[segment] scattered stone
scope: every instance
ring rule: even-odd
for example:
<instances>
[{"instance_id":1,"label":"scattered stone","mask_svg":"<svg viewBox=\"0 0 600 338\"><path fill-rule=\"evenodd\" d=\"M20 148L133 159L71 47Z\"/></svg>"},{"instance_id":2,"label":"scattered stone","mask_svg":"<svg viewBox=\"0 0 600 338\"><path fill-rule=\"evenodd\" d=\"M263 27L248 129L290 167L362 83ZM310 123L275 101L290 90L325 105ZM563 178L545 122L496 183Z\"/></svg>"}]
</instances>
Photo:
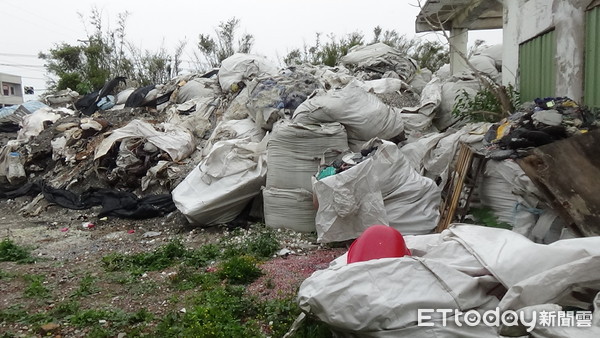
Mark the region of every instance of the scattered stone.
<instances>
[{"instance_id":1,"label":"scattered stone","mask_svg":"<svg viewBox=\"0 0 600 338\"><path fill-rule=\"evenodd\" d=\"M49 334L54 334L60 327L61 326L55 323L48 323L40 327L40 334L43 336L45 336Z\"/></svg>"},{"instance_id":2,"label":"scattered stone","mask_svg":"<svg viewBox=\"0 0 600 338\"><path fill-rule=\"evenodd\" d=\"M146 232L142 235L142 238L150 238L159 236L163 233L162 232L150 231Z\"/></svg>"},{"instance_id":3,"label":"scattered stone","mask_svg":"<svg viewBox=\"0 0 600 338\"><path fill-rule=\"evenodd\" d=\"M286 256L291 253L292 253L292 251L286 248L284 248L282 249L277 252L277 256Z\"/></svg>"}]
</instances>

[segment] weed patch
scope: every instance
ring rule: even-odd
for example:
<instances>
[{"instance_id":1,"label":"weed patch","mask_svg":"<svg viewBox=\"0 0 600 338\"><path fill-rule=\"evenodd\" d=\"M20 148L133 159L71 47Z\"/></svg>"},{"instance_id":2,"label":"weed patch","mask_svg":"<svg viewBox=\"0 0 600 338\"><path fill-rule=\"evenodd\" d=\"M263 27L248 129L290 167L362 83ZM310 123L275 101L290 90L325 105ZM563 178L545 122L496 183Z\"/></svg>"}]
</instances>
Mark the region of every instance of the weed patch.
<instances>
[{"instance_id":1,"label":"weed patch","mask_svg":"<svg viewBox=\"0 0 600 338\"><path fill-rule=\"evenodd\" d=\"M252 282L262 275L261 269L257 267L257 259L251 256L235 256L237 257L232 257L225 261L220 265L219 274L222 278L227 279L230 283L237 284L248 284Z\"/></svg>"},{"instance_id":2,"label":"weed patch","mask_svg":"<svg viewBox=\"0 0 600 338\"><path fill-rule=\"evenodd\" d=\"M223 257L232 257L242 255L251 255L260 258L270 258L275 254L280 247L280 245L273 229L263 226L265 225L253 225L249 230L240 229L236 229L229 234L221 243L224 249Z\"/></svg>"},{"instance_id":3,"label":"weed patch","mask_svg":"<svg viewBox=\"0 0 600 338\"><path fill-rule=\"evenodd\" d=\"M88 296L99 292L100 290L96 285L96 278L95 278L89 274L86 274L80 281L78 289L73 293L72 297L77 297Z\"/></svg>"},{"instance_id":4,"label":"weed patch","mask_svg":"<svg viewBox=\"0 0 600 338\"><path fill-rule=\"evenodd\" d=\"M185 313L170 313L157 325L155 336L204 337L253 337L262 336L258 324L250 318L256 314L256 308L253 302L248 298L244 297L244 291L243 287L225 286L216 286L197 295L190 302L190 309Z\"/></svg>"},{"instance_id":5,"label":"weed patch","mask_svg":"<svg viewBox=\"0 0 600 338\"><path fill-rule=\"evenodd\" d=\"M26 247L15 244L11 239L5 239L0 242L0 261L8 261L20 263L33 263L34 261L30 254L31 249Z\"/></svg>"},{"instance_id":6,"label":"weed patch","mask_svg":"<svg viewBox=\"0 0 600 338\"><path fill-rule=\"evenodd\" d=\"M44 277L40 275L25 275L24 278L28 283L28 284L23 292L24 297L42 299L49 297L50 291L43 285Z\"/></svg>"}]
</instances>

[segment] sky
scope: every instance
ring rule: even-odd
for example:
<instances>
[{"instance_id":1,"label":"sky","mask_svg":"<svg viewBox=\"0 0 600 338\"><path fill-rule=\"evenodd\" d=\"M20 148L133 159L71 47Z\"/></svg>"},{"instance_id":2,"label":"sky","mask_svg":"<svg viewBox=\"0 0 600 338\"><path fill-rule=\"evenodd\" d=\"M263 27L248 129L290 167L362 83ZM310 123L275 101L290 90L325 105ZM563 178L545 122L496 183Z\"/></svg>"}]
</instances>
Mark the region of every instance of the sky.
<instances>
[{"instance_id":1,"label":"sky","mask_svg":"<svg viewBox=\"0 0 600 338\"><path fill-rule=\"evenodd\" d=\"M41 60L37 58L38 52L45 52L61 43L76 45L86 38L86 26L89 31L89 20L82 20L79 13L88 18L94 6L101 12L104 24L112 30L116 27L117 14L129 12L126 24L126 39L141 49L155 51L164 46L171 53L179 41L186 40L188 46L182 58L186 60L193 60L192 48L196 45L200 33L213 35L220 23L235 17L240 20L238 34L248 33L254 36L253 54L264 55L281 67L280 61L290 50L314 43L317 32L325 36L332 34L339 38L354 32L362 32L367 40L371 40L373 28L379 26L384 30L394 30L410 38L443 39L431 33L415 34L414 23L419 10L416 0L248 0L202 1L176 0L165 1L145 0L53 0L1 0L3 16L1 22L4 32L0 38L0 72L22 76L23 86L33 86L36 90L36 96L25 95L25 101L32 99L45 90L47 77ZM469 36L470 44L476 39L484 40L489 44L502 43L502 34L500 30L471 32Z\"/></svg>"}]
</instances>

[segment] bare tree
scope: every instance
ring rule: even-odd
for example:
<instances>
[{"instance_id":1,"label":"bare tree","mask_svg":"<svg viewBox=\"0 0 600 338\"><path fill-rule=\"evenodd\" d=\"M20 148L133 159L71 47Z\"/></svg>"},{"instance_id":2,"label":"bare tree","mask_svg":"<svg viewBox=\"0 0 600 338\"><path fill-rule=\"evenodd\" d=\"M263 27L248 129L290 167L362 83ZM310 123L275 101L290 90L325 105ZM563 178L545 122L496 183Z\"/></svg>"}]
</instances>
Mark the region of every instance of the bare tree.
<instances>
[{"instance_id":1,"label":"bare tree","mask_svg":"<svg viewBox=\"0 0 600 338\"><path fill-rule=\"evenodd\" d=\"M234 17L225 22L221 22L215 31L216 35L216 39L207 34L200 34L197 49L193 53L199 71L204 71L210 68L218 68L222 61L237 52L244 53L249 53L253 47L254 41L253 35L249 34L244 34L238 39L236 45L236 33L240 20Z\"/></svg>"}]
</instances>

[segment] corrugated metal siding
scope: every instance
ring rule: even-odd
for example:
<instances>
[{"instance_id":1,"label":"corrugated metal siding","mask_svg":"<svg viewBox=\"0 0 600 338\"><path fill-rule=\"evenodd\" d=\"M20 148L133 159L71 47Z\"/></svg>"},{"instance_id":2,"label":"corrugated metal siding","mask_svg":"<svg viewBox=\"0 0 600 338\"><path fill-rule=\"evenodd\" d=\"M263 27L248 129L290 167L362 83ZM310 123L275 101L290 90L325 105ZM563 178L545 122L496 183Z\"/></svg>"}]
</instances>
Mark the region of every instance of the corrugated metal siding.
<instances>
[{"instance_id":1,"label":"corrugated metal siding","mask_svg":"<svg viewBox=\"0 0 600 338\"><path fill-rule=\"evenodd\" d=\"M600 36L600 7L595 7L587 12L586 19L586 30L585 53L584 96L584 103L591 107L600 107L600 67L598 63L600 62L600 41L597 36Z\"/></svg>"},{"instance_id":2,"label":"corrugated metal siding","mask_svg":"<svg viewBox=\"0 0 600 338\"><path fill-rule=\"evenodd\" d=\"M520 80L520 93L522 102L530 101L536 98L555 96L555 77L556 69L555 65L556 43L554 31L551 31L542 35L520 45L519 54Z\"/></svg>"}]
</instances>

